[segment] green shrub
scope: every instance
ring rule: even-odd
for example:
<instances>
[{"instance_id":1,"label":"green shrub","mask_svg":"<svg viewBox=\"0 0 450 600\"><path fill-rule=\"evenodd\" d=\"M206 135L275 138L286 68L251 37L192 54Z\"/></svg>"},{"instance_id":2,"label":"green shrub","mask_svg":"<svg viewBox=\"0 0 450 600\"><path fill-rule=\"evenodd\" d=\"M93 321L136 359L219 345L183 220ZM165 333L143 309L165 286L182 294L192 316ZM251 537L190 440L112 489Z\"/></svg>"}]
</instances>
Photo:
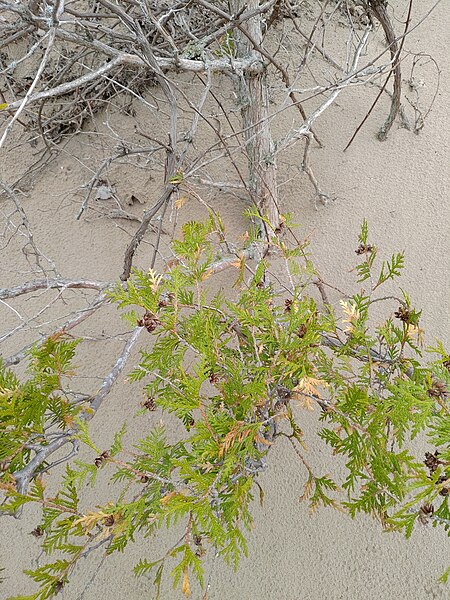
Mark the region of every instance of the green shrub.
<instances>
[{"instance_id":1,"label":"green shrub","mask_svg":"<svg viewBox=\"0 0 450 600\"><path fill-rule=\"evenodd\" d=\"M325 505L347 511L352 517L361 512L377 517L384 528L411 534L418 521L449 528L450 454L450 417L446 391L450 378L450 360L441 344L433 350L435 360L427 364L422 358L420 316L404 291L383 297L379 292L388 281L398 277L404 264L401 253L379 264L376 247L369 242L366 222L359 237L357 274L366 289L342 301L336 312L323 292L322 309L308 292L312 285L324 290L302 245L272 240L271 254L287 268L286 284L270 269L270 255L256 264L247 258L257 256L260 243L256 235L250 235L244 253L222 259L223 235L214 217L203 223L190 222L184 226L182 239L172 244L176 258L163 273L135 271L127 285L117 285L111 298L127 311L126 318L150 339L129 379L143 383L147 399L141 411L158 409L179 419L184 434L170 443L162 426L157 426L128 453L121 445L126 428L117 433L111 449L99 449L88 434L88 423L95 411L88 399L73 403L64 390L64 376L70 373L77 342L51 338L31 352L29 377L21 382L10 370L0 370L0 458L2 462L1 486L6 498L2 511L17 512L25 503L36 502L42 505L42 523L34 530L46 552L58 552L59 560L27 573L39 584L39 592L26 598L49 599L65 586L78 560L97 546L105 546L107 554L122 550L139 534L149 535L178 523L185 527L182 539L159 557L144 557L134 569L137 576L152 572L158 590L167 559L177 560L171 576L187 597L194 577L203 585L203 561L209 547L236 568L242 553L247 554L245 535L252 523L251 504L254 497L264 498L257 476L267 465L272 448L281 437L289 439L307 475L302 496L312 510ZM73 444L86 443L92 448L92 462L73 461L68 465L59 493L50 499L46 494L43 479L48 460L33 469L33 457L57 439ZM335 474L317 473L309 463L303 436L303 410L319 410L322 425L317 436L345 461L344 477L340 461ZM86 513L79 509L79 491L87 481L93 484L100 469L109 469L117 490L117 499ZM226 266L238 272L232 292L212 294L209 279ZM420 434L427 437L431 447L425 458L414 456L412 440ZM387 319L373 327L373 307L382 301L389 307ZM24 488L24 471L32 483Z\"/></svg>"}]
</instances>

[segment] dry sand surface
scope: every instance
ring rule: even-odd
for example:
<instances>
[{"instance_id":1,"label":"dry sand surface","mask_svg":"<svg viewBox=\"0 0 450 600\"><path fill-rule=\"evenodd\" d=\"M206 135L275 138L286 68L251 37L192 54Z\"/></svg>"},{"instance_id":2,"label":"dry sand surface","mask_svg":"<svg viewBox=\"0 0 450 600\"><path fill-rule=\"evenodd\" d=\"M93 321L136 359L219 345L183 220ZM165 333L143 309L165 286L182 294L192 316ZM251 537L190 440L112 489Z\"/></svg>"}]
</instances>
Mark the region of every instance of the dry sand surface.
<instances>
[{"instance_id":1,"label":"dry sand surface","mask_svg":"<svg viewBox=\"0 0 450 600\"><path fill-rule=\"evenodd\" d=\"M309 238L318 269L325 279L349 290L354 277L355 241L362 219L368 218L372 238L386 257L396 250L405 250L407 264L401 285L410 292L416 306L424 308L423 321L429 343L437 337L447 342L450 338L449 300L450 234L450 68L450 0L443 0L429 18L407 38L407 49L431 54L441 68L441 81L436 101L419 136L395 126L387 142L379 143L373 135L386 114L387 102L381 102L347 153L341 151L370 106L377 90L363 88L346 93L323 115L316 128L326 147L312 155L321 186L337 195L337 202L315 211L310 184L297 168L301 159L296 149L289 152L280 168L283 210L291 212ZM419 528L407 542L401 535L385 534L370 518L352 520L337 512L325 509L312 516L299 499L306 476L288 444L280 443L271 452L269 469L259 479L265 491L265 506L254 505L255 528L249 535L249 556L235 573L217 561L212 570L208 600L398 600L450 599L450 586L440 586L436 580L450 562L450 544L444 532L428 528ZM37 243L65 277L90 277L107 281L119 278L124 248L137 224L104 219L100 213L105 205L98 200L86 219L75 220L82 198L78 187L90 178L86 166L100 158L106 147L87 134L75 139L54 162L39 173L23 200ZM80 566L62 596L67 600L135 600L153 597L150 581L134 579L131 569L140 557L158 556L176 534L170 534L154 540L140 541L122 554L109 557L88 586L89 578L96 572L103 557L92 555ZM21 570L35 564L39 553L38 541L28 534L36 524L34 509L28 510L20 521L9 518L0 519L1 551L0 566L6 567L6 581L0 587L0 596L30 593L33 588ZM131 442L147 429L150 421L133 417L142 398L139 389L120 381L92 424L93 435L105 448L124 421L128 421ZM85 378L78 381L81 388L95 385L123 344L123 339L109 338L101 342L85 342L77 361ZM145 168L126 171L118 166L109 175L121 197L133 193L150 206L156 192L158 176ZM16 238L1 253L0 288L27 280L27 266ZM14 181L34 160L30 146L15 148L13 142L0 158L1 180ZM234 239L245 229L241 203L231 195L214 194L210 201L221 213ZM127 331L113 306L103 311L92 326L97 336ZM3 343L2 352L6 357L34 339L45 326L34 331L26 330ZM433 95L436 76L431 66L422 72L425 86L420 90L425 107ZM97 489L86 491L86 507L108 499L111 488L106 480ZM63 317L77 307L78 296L67 294L67 304L55 309L52 318ZM19 321L6 307L0 306L1 334ZM330 463L326 448L319 448L311 460L326 473ZM175 600L182 596L167 583L161 596L165 600ZM186 207L180 219L200 217L201 207ZM138 253L138 264L145 265L151 249L145 244ZM417 15L424 14L435 2L424 0L417 4ZM314 433L316 415L307 416L306 429ZM31 314L33 305L24 300L14 305ZM115 128L127 127L126 118L116 114ZM94 335L87 325L80 328L79 334ZM143 206L135 205L129 209L139 215ZM195 590L192 597L200 599L202 594ZM97 125L107 136L107 126Z\"/></svg>"}]
</instances>

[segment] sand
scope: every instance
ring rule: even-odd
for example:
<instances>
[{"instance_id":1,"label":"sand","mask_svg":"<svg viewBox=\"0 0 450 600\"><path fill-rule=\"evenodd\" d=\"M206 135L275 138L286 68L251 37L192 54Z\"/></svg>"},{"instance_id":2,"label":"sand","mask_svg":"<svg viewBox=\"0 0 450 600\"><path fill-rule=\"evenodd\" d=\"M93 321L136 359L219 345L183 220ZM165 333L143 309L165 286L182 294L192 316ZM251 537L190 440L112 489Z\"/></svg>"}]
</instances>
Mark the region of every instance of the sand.
<instances>
[{"instance_id":1,"label":"sand","mask_svg":"<svg viewBox=\"0 0 450 600\"><path fill-rule=\"evenodd\" d=\"M395 126L387 142L380 143L373 136L387 111L387 101L381 102L347 153L341 151L366 112L376 92L366 89L346 94L322 117L316 128L326 147L313 153L314 164L322 188L336 194L337 200L328 207L315 211L311 187L305 176L296 176L299 154L292 150L279 167L284 211L290 211L310 240L316 264L325 279L345 289L352 289L357 232L364 217L368 219L371 235L384 257L399 249L406 252L406 268L401 285L411 293L415 305L424 309L422 322L430 344L436 337L448 342L450 335L449 305L450 163L450 71L447 64L450 44L450 5L444 0L422 26L411 34L406 48L431 54L441 67L441 81L436 101L419 136ZM306 506L298 501L306 476L289 445L281 442L270 452L270 467L259 479L265 491L264 506L254 505L255 528L248 534L249 554L236 573L217 561L208 572L212 572L208 600L319 600L390 599L421 600L450 598L450 588L439 585L436 580L450 561L449 542L445 532L426 527L417 529L409 541L398 534L385 534L370 518L351 519L332 510L321 510L311 517ZM106 205L97 200L87 219L75 220L82 198L78 188L89 179L89 167L112 141L94 143L87 131L67 147L57 160L38 174L23 200L38 243L65 277L89 277L106 280L119 278L123 250L137 224L99 218ZM89 557L78 569L61 596L67 600L107 600L153 598L151 582L134 578L131 569L139 558L160 555L175 534L162 534L161 538L142 541L105 561L94 580L89 581L101 561L101 555ZM29 509L19 522L11 518L0 519L1 552L0 565L6 568L6 581L0 585L0 597L29 593L34 589L21 570L37 563L39 542L29 534L36 523L37 510ZM129 421L130 442L147 429L152 418L137 420L134 416L142 397L138 387L131 387L121 379L91 426L100 446L106 446L124 421ZM84 378L77 381L80 388L90 389L107 370L124 339L121 335L98 342L86 341L77 360ZM110 176L122 197L132 192L150 206L159 172L141 168L126 171L118 165ZM32 277L16 237L1 253L0 286L10 286ZM234 196L215 194L211 199L235 239L245 228L241 205ZM34 160L31 148L12 148L0 160L3 180L14 181ZM110 336L127 330L112 306L97 316L93 326L81 326L79 334ZM26 330L3 343L2 352L6 357L46 329L42 322L35 331ZM86 490L83 500L88 507L107 499L112 489L104 479L96 490ZM67 294L67 305L52 307L49 319L61 319L80 304L75 294ZM433 96L435 80L431 66L422 72L425 85L420 94L425 106ZM332 464L325 448L315 451L313 461L325 472ZM0 306L2 333L18 322L6 307ZM13 305L26 312L42 302L42 296ZM174 600L182 596L167 583L161 596L165 600ZM190 205L179 218L199 218L201 209ZM145 265L151 249L145 245L139 251L137 264ZM434 3L430 0L422 0L416 11L423 15ZM308 432L312 435L316 427L315 415L309 417ZM139 216L143 207L136 203L129 210ZM200 592L194 589L193 598L201 598ZM100 131L108 130L98 121ZM83 162L71 159L73 153Z\"/></svg>"}]
</instances>

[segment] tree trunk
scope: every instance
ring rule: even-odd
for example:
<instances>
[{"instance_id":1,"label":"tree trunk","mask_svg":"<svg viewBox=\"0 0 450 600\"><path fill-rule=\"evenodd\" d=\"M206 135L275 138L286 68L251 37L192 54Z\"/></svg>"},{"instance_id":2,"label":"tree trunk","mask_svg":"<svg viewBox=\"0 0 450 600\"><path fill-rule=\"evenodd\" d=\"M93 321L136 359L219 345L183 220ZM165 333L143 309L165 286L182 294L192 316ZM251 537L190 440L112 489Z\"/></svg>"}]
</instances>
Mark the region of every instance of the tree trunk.
<instances>
[{"instance_id":1,"label":"tree trunk","mask_svg":"<svg viewBox=\"0 0 450 600\"><path fill-rule=\"evenodd\" d=\"M261 215L266 217L274 230L280 226L280 219L277 184L277 173L269 115L269 102L266 70L262 69L256 72L246 72L240 76L237 85L238 98L241 104L241 112L249 166L250 194ZM257 15L246 23L245 30L249 33L249 38L237 28L234 32L234 41L238 57L243 58L252 54L262 59L262 55L254 48L262 44L262 25L261 16ZM259 7L259 0L231 0L230 4L233 14L237 14L245 5L249 11Z\"/></svg>"}]
</instances>

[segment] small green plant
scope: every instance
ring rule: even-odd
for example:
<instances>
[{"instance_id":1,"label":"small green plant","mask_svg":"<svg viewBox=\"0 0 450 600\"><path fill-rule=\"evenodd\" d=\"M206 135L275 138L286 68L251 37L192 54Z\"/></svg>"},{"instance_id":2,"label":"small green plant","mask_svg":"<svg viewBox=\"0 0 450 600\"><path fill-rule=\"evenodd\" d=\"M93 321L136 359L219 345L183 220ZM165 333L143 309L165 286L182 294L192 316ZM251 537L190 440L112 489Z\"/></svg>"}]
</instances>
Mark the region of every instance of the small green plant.
<instances>
[{"instance_id":1,"label":"small green plant","mask_svg":"<svg viewBox=\"0 0 450 600\"><path fill-rule=\"evenodd\" d=\"M181 422L176 440L159 424L131 450L124 447L125 426L117 433L110 449L98 449L87 428L94 409L90 398L78 402L64 390L77 342L51 338L31 353L29 378L22 382L9 370L0 370L1 476L5 512L17 512L25 503L36 502L42 506L42 521L35 531L46 553L57 552L58 560L28 572L40 589L27 599L50 599L67 585L78 560L96 547L103 546L107 554L122 550L139 535L154 535L162 528L182 525L183 535L177 543L159 556L143 557L134 569L137 576L152 574L158 597L164 570L170 562L174 584L189 598L194 579L204 586L203 561L210 548L235 568L247 550L245 535L252 523L251 508L254 497L264 498L257 476L268 465L271 449L281 437L289 440L305 473L305 489L295 490L313 511L324 505L344 510L352 517L361 512L377 517L386 530L403 530L409 537L417 523L429 522L450 532L450 409L447 397L450 378L450 358L441 344L431 350L436 360L424 362L419 315L405 292L381 296L378 289L401 274L403 254L378 264L378 249L369 242L367 226L364 222L356 251L359 261L356 271L363 288L333 309L303 245L272 239L270 252L288 275L283 279L269 266L270 256L252 263L261 242L250 232L243 253L223 258L224 235L216 217L207 221L186 223L181 239L173 243L175 258L163 273L136 271L126 285L118 285L111 295L130 323L148 337L148 345L128 379L143 384L146 396L141 411L157 411ZM59 493L47 497L43 480L46 463L34 473L30 488L19 487L39 445L49 445L49 430L74 444L85 443L92 449L92 461L69 463ZM310 464L304 440L304 410L318 410L322 424L315 442L326 444L347 463L344 477L317 472ZM86 512L79 508L79 494L86 482L94 486L98 471L108 469L117 489L117 499ZM232 291L211 293L210 278L227 267L237 272ZM425 457L413 455L411 441L418 436L427 437L430 447ZM387 319L374 325L373 307L381 302L389 305ZM322 290L321 309L308 290L312 287Z\"/></svg>"},{"instance_id":2,"label":"small green plant","mask_svg":"<svg viewBox=\"0 0 450 600\"><path fill-rule=\"evenodd\" d=\"M223 36L218 40L219 48L215 51L215 55L218 57L236 58L236 48L235 41L233 36L233 32L231 30L227 30Z\"/></svg>"}]
</instances>

